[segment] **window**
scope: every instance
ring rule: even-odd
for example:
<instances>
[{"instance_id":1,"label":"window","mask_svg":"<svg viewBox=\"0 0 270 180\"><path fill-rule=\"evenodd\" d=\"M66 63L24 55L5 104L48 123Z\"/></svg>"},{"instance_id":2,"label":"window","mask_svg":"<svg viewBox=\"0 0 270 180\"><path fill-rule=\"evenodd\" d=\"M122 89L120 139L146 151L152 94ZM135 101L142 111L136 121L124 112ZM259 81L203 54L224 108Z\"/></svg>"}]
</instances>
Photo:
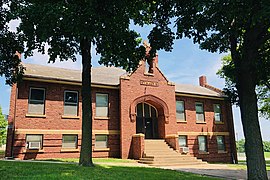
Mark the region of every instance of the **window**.
<instances>
[{"instance_id":1,"label":"window","mask_svg":"<svg viewBox=\"0 0 270 180\"><path fill-rule=\"evenodd\" d=\"M204 121L204 112L203 103L197 102L195 103L196 109L196 121Z\"/></svg>"},{"instance_id":2,"label":"window","mask_svg":"<svg viewBox=\"0 0 270 180\"><path fill-rule=\"evenodd\" d=\"M26 148L29 149L42 149L42 145L43 137L42 135L26 135Z\"/></svg>"},{"instance_id":3,"label":"window","mask_svg":"<svg viewBox=\"0 0 270 180\"><path fill-rule=\"evenodd\" d=\"M28 113L31 114L38 114L42 115L44 114L44 110L45 94L45 89L39 88L30 88L30 91L28 105Z\"/></svg>"},{"instance_id":4,"label":"window","mask_svg":"<svg viewBox=\"0 0 270 180\"><path fill-rule=\"evenodd\" d=\"M176 119L179 120L185 121L185 114L184 101L176 101Z\"/></svg>"},{"instance_id":5,"label":"window","mask_svg":"<svg viewBox=\"0 0 270 180\"><path fill-rule=\"evenodd\" d=\"M216 122L221 122L222 121L221 118L221 108L220 104L214 104L214 118Z\"/></svg>"},{"instance_id":6,"label":"window","mask_svg":"<svg viewBox=\"0 0 270 180\"><path fill-rule=\"evenodd\" d=\"M224 140L224 136L217 136L217 139L218 151L225 151L225 145Z\"/></svg>"},{"instance_id":7,"label":"window","mask_svg":"<svg viewBox=\"0 0 270 180\"><path fill-rule=\"evenodd\" d=\"M76 135L63 135L62 140L62 148L77 149L78 136Z\"/></svg>"},{"instance_id":8,"label":"window","mask_svg":"<svg viewBox=\"0 0 270 180\"><path fill-rule=\"evenodd\" d=\"M187 136L181 135L178 137L179 145L181 147L187 147Z\"/></svg>"},{"instance_id":9,"label":"window","mask_svg":"<svg viewBox=\"0 0 270 180\"><path fill-rule=\"evenodd\" d=\"M206 152L207 152L207 136L198 136L199 150L199 151Z\"/></svg>"},{"instance_id":10,"label":"window","mask_svg":"<svg viewBox=\"0 0 270 180\"><path fill-rule=\"evenodd\" d=\"M66 115L77 116L78 114L78 92L74 91L65 91L64 94L64 115Z\"/></svg>"},{"instance_id":11,"label":"window","mask_svg":"<svg viewBox=\"0 0 270 180\"><path fill-rule=\"evenodd\" d=\"M108 94L103 94L97 93L96 96L96 117L108 117Z\"/></svg>"},{"instance_id":12,"label":"window","mask_svg":"<svg viewBox=\"0 0 270 180\"><path fill-rule=\"evenodd\" d=\"M95 148L98 148L96 149L101 148L108 148L108 136L106 135L95 135Z\"/></svg>"}]
</instances>

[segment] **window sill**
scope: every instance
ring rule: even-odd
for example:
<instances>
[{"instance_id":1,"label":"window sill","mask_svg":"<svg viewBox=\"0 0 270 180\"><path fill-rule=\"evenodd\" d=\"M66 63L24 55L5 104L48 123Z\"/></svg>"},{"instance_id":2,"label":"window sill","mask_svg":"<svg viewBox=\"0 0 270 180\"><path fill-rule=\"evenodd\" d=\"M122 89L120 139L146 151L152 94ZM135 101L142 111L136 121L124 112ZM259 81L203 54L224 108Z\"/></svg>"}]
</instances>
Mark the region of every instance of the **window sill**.
<instances>
[{"instance_id":1,"label":"window sill","mask_svg":"<svg viewBox=\"0 0 270 180\"><path fill-rule=\"evenodd\" d=\"M80 116L74 116L62 115L61 118L64 119L80 119Z\"/></svg>"},{"instance_id":2,"label":"window sill","mask_svg":"<svg viewBox=\"0 0 270 180\"><path fill-rule=\"evenodd\" d=\"M219 154L225 154L229 152L223 150L219 150L218 153Z\"/></svg>"},{"instance_id":3,"label":"window sill","mask_svg":"<svg viewBox=\"0 0 270 180\"><path fill-rule=\"evenodd\" d=\"M196 121L196 124L206 124L206 122L204 121Z\"/></svg>"},{"instance_id":4,"label":"window sill","mask_svg":"<svg viewBox=\"0 0 270 180\"><path fill-rule=\"evenodd\" d=\"M215 121L214 124L224 124L224 122L220 121L219 123L219 121Z\"/></svg>"},{"instance_id":5,"label":"window sill","mask_svg":"<svg viewBox=\"0 0 270 180\"><path fill-rule=\"evenodd\" d=\"M46 118L46 115L32 114L26 114L25 117L39 118Z\"/></svg>"},{"instance_id":6,"label":"window sill","mask_svg":"<svg viewBox=\"0 0 270 180\"><path fill-rule=\"evenodd\" d=\"M94 150L95 152L102 151L110 151L110 148L95 148Z\"/></svg>"},{"instance_id":7,"label":"window sill","mask_svg":"<svg viewBox=\"0 0 270 180\"><path fill-rule=\"evenodd\" d=\"M177 123L187 123L187 121L183 120L177 120Z\"/></svg>"},{"instance_id":8,"label":"window sill","mask_svg":"<svg viewBox=\"0 0 270 180\"><path fill-rule=\"evenodd\" d=\"M44 153L44 150L42 149L26 149L22 152L25 153Z\"/></svg>"},{"instance_id":9,"label":"window sill","mask_svg":"<svg viewBox=\"0 0 270 180\"><path fill-rule=\"evenodd\" d=\"M199 151L199 154L203 154L208 155L209 153L210 152Z\"/></svg>"},{"instance_id":10,"label":"window sill","mask_svg":"<svg viewBox=\"0 0 270 180\"><path fill-rule=\"evenodd\" d=\"M71 149L65 148L67 149L64 148L59 151L61 152L79 152L79 149Z\"/></svg>"},{"instance_id":11,"label":"window sill","mask_svg":"<svg viewBox=\"0 0 270 180\"><path fill-rule=\"evenodd\" d=\"M93 119L98 120L109 120L111 118L109 117L96 117Z\"/></svg>"}]
</instances>

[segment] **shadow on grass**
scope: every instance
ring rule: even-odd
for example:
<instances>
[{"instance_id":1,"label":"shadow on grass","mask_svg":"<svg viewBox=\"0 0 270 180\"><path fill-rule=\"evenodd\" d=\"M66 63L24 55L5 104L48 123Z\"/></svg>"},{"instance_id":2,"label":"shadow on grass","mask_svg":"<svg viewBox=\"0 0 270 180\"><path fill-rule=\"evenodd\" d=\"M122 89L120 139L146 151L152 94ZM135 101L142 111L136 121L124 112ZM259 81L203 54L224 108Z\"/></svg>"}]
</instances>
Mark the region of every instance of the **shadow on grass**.
<instances>
[{"instance_id":1,"label":"shadow on grass","mask_svg":"<svg viewBox=\"0 0 270 180\"><path fill-rule=\"evenodd\" d=\"M134 167L125 167L113 166L99 165L95 165L95 167L83 167L73 164L63 164L47 163L27 162L5 161L0 161L0 167L1 177L4 179L67 179L105 179L167 179L213 179L208 177L183 172L179 172L171 170L166 170L154 168Z\"/></svg>"}]
</instances>

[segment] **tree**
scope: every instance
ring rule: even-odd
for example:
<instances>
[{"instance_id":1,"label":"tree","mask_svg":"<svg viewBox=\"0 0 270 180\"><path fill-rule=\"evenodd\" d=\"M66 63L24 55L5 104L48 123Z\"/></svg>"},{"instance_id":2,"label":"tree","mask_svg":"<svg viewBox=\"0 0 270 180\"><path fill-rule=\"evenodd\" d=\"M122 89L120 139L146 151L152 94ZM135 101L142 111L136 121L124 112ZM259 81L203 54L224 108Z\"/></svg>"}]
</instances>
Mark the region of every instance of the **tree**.
<instances>
[{"instance_id":1,"label":"tree","mask_svg":"<svg viewBox=\"0 0 270 180\"><path fill-rule=\"evenodd\" d=\"M129 29L129 26L131 18L137 18L136 22L140 24L142 16L139 10L145 7L143 1L116 0L112 1L98 0L60 0L50 1L46 0L42 1L36 0L10 0L8 4L10 11L7 17L20 20L18 31L15 35L16 39L21 43L25 43L25 47L20 51L27 57L33 55L33 50L37 49L40 53L45 53L45 44L49 45L48 53L50 57L49 61L55 62L59 57L60 61L67 60L71 60L76 61L76 54L80 54L82 58L82 88L81 92L82 100L82 140L79 164L85 166L92 166L92 119L91 86L91 47L94 43L97 52L101 55L100 63L109 66L120 66L128 70L135 69L140 61L145 55L145 48L139 45L140 41L139 34Z\"/></svg>"},{"instance_id":2,"label":"tree","mask_svg":"<svg viewBox=\"0 0 270 180\"><path fill-rule=\"evenodd\" d=\"M0 76L4 75L6 79L6 83L10 85L18 81L21 79L23 72L23 67L22 67L20 58L17 57L19 56L14 56L17 50L18 51L22 51L23 47L21 42L19 40L18 42L18 37L15 33L8 30L8 26L7 23L9 18L8 15L8 11L7 6L5 6L8 1L4 0L0 2Z\"/></svg>"},{"instance_id":3,"label":"tree","mask_svg":"<svg viewBox=\"0 0 270 180\"><path fill-rule=\"evenodd\" d=\"M258 120L258 112L256 86L269 81L270 76L269 55L270 31L269 33L270 23L270 0L203 0L196 0L166 1L158 0L152 3L150 9L156 9L152 15L152 21L156 24L153 32L163 33L164 26L168 26L167 24L163 24L162 21L168 22L168 18L175 17L176 34L176 38L188 37L193 39L194 43L199 43L201 49L205 49L211 52L226 52L230 51L232 56L232 62L235 68L232 75L235 80L235 84L237 91L241 113L241 117L246 141L245 148L247 157L248 179L267 179L266 167L265 163L261 133ZM153 43L160 44L155 37L149 36L152 47L159 49L159 45L153 45Z\"/></svg>"},{"instance_id":4,"label":"tree","mask_svg":"<svg viewBox=\"0 0 270 180\"><path fill-rule=\"evenodd\" d=\"M2 113L2 109L0 105L0 145L2 145L6 143L6 139L7 133L6 129L7 127L7 121Z\"/></svg>"},{"instance_id":5,"label":"tree","mask_svg":"<svg viewBox=\"0 0 270 180\"><path fill-rule=\"evenodd\" d=\"M236 86L235 79L233 75L234 70L235 72L235 67L232 61L231 55L227 55L222 58L222 67L217 73L220 77L225 78L225 86L224 91L230 98L231 102L237 105L239 105L239 100ZM256 86L257 97L258 101L259 111L261 115L262 116L266 118L270 119L270 82L263 82L263 80L261 84ZM262 71L258 71L259 74ZM267 64L264 65L268 66ZM270 64L269 61L268 64Z\"/></svg>"}]
</instances>

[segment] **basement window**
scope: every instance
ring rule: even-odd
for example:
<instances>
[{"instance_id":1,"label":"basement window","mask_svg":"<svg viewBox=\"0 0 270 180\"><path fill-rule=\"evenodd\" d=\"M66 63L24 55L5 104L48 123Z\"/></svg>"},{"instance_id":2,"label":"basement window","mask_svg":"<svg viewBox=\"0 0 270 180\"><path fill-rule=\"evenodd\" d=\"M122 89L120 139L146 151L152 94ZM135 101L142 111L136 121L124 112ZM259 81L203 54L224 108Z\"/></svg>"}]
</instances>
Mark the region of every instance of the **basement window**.
<instances>
[{"instance_id":1,"label":"basement window","mask_svg":"<svg viewBox=\"0 0 270 180\"><path fill-rule=\"evenodd\" d=\"M199 151L203 152L207 152L208 151L207 148L207 136L198 136Z\"/></svg>"},{"instance_id":2,"label":"basement window","mask_svg":"<svg viewBox=\"0 0 270 180\"><path fill-rule=\"evenodd\" d=\"M217 136L217 139L218 151L225 151L225 147L224 136Z\"/></svg>"},{"instance_id":3,"label":"basement window","mask_svg":"<svg viewBox=\"0 0 270 180\"><path fill-rule=\"evenodd\" d=\"M108 136L106 135L95 135L95 148L97 149L108 148Z\"/></svg>"},{"instance_id":4,"label":"basement window","mask_svg":"<svg viewBox=\"0 0 270 180\"><path fill-rule=\"evenodd\" d=\"M41 135L26 135L26 149L33 150L38 150L42 149L43 143L42 144L43 140L43 136Z\"/></svg>"},{"instance_id":5,"label":"basement window","mask_svg":"<svg viewBox=\"0 0 270 180\"><path fill-rule=\"evenodd\" d=\"M78 141L78 136L76 135L63 135L62 140L62 148L73 149L77 149Z\"/></svg>"}]
</instances>

